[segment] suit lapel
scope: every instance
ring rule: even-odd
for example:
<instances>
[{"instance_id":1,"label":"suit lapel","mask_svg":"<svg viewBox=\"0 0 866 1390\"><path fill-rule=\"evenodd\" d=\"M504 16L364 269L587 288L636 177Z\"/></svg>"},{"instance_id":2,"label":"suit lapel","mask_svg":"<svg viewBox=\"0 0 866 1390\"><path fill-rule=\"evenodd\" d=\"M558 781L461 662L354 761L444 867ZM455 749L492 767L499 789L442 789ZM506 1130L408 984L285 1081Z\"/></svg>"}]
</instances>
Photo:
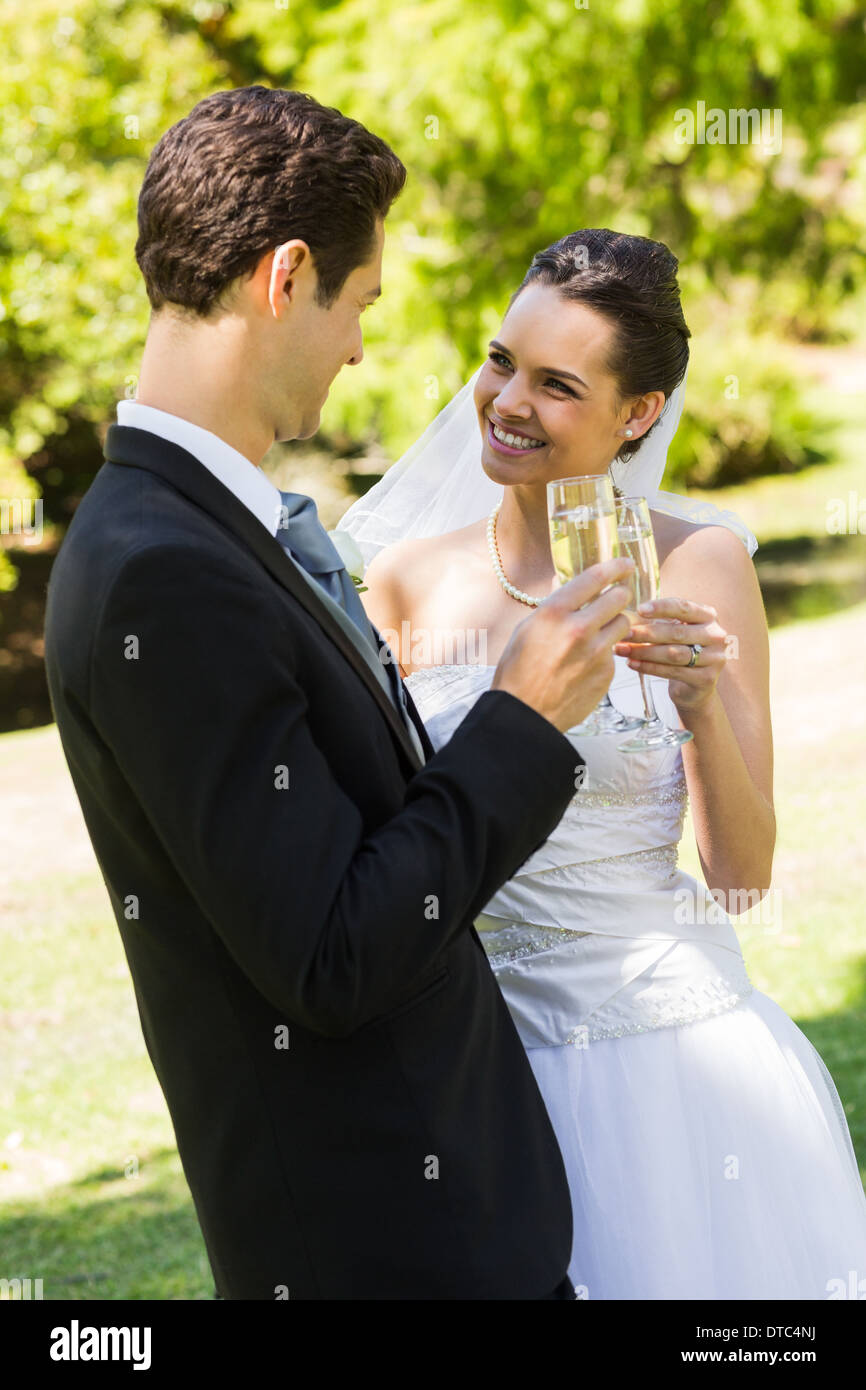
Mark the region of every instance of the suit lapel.
<instances>
[{"instance_id":1,"label":"suit lapel","mask_svg":"<svg viewBox=\"0 0 866 1390\"><path fill-rule=\"evenodd\" d=\"M304 607L342 654L375 698L397 741L415 772L423 765L400 715L383 684L356 644L331 613L310 582L302 576L280 544L245 506L193 455L179 445L140 429L112 424L108 430L104 450L105 458L112 463L142 468L155 474L242 539L276 580ZM425 730L420 739L426 751L430 742ZM413 704L410 711L418 727L417 712Z\"/></svg>"}]
</instances>

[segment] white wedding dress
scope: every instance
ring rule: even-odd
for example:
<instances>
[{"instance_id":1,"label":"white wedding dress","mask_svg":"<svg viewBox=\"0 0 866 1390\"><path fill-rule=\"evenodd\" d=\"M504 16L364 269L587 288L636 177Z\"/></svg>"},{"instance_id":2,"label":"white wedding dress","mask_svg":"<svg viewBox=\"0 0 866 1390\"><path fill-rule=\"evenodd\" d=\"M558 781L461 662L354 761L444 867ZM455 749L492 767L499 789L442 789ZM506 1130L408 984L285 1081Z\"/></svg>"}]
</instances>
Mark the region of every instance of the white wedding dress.
<instances>
[{"instance_id":1,"label":"white wedding dress","mask_svg":"<svg viewBox=\"0 0 866 1390\"><path fill-rule=\"evenodd\" d=\"M733 924L697 881L676 868L687 795L679 747L634 755L617 752L617 736L584 738L568 733L586 763L586 776L552 835L485 907L478 929L545 1101L565 1160L573 1204L574 1238L569 1274L581 1297L592 1299L791 1299L866 1298L866 1201L840 1099L828 1071L811 1043L781 1008L751 985ZM489 685L494 667L475 664L423 668L406 681L436 748L440 747ZM618 656L611 697L622 712L642 714L639 681ZM665 679L651 678L659 715L673 726L679 725Z\"/></svg>"}]
</instances>

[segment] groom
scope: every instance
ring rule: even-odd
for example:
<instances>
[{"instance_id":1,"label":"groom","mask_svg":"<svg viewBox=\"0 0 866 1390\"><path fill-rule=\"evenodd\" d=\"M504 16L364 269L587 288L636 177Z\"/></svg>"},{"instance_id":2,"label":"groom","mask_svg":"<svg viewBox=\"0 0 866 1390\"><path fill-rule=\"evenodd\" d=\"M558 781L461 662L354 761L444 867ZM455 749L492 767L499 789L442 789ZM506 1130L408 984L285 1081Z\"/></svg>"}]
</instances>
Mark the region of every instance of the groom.
<instances>
[{"instance_id":1,"label":"groom","mask_svg":"<svg viewBox=\"0 0 866 1390\"><path fill-rule=\"evenodd\" d=\"M120 402L101 469L75 515L51 575L46 623L46 666L59 732L127 954L146 1045L168 1105L219 1295L227 1299L570 1299L571 1203L560 1151L525 1054L472 923L487 901L550 834L574 793L581 759L563 733L591 711L612 678L612 643L626 635L627 561L609 561L561 588L514 633L491 685L437 754L308 497L277 492L258 465L274 441L311 437L336 372L362 359L361 312L379 296L384 219L406 176L393 151L358 124L298 93L254 87L210 95L156 144L141 189L136 255L153 309L135 402Z\"/></svg>"}]
</instances>

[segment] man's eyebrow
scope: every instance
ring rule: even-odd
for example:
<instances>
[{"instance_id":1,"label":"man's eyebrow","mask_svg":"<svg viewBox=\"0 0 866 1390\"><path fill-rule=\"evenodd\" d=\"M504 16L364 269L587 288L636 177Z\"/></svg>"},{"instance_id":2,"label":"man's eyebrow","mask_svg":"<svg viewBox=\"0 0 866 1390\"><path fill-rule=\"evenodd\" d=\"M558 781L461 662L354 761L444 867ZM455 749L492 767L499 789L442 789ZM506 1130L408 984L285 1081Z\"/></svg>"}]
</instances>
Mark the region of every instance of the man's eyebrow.
<instances>
[{"instance_id":1,"label":"man's eyebrow","mask_svg":"<svg viewBox=\"0 0 866 1390\"><path fill-rule=\"evenodd\" d=\"M573 373L560 369L543 366L537 370L550 375L565 377L576 381L587 389L589 389L587 385L580 377ZM512 353L496 340L491 340L489 346L504 353L510 357Z\"/></svg>"}]
</instances>

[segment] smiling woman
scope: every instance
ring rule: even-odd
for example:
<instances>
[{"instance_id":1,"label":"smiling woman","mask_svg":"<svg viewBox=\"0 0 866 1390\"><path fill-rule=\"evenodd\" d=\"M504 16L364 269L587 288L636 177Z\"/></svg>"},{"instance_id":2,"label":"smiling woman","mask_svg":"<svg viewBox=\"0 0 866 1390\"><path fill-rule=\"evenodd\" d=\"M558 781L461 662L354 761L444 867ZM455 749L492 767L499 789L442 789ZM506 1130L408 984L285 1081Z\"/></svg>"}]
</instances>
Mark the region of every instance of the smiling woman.
<instances>
[{"instance_id":1,"label":"smiling woman","mask_svg":"<svg viewBox=\"0 0 866 1390\"><path fill-rule=\"evenodd\" d=\"M663 723L692 737L625 756L615 734L568 730L585 764L571 804L550 837L485 906L475 923L551 1116L567 1167L574 1217L571 1279L590 1299L827 1298L840 1273L866 1262L866 1206L842 1105L826 1067L803 1033L748 977L733 921L743 894L760 903L769 886L775 835L766 620L750 555L755 541L738 520L714 510L693 521L683 500L659 491L667 450L681 415L689 353L673 255L657 242L591 230L569 236L534 259L470 388L404 459L340 523L372 548L406 516L406 531L368 566L365 607L377 625L483 629L494 662L553 583L546 484L621 469L627 491L652 498L647 513L660 559L660 597L634 621L629 641L616 642L611 694L624 715L640 715L637 670L646 673ZM436 750L446 747L475 703L499 684L498 668L476 664L422 665L413 648L400 650L412 696ZM703 882L680 871L676 859L689 799ZM736 636L737 660L727 661L728 634Z\"/></svg>"},{"instance_id":2,"label":"smiling woman","mask_svg":"<svg viewBox=\"0 0 866 1390\"><path fill-rule=\"evenodd\" d=\"M651 432L666 402L687 371L689 331L683 316L676 275L678 261L663 244L602 229L587 229L571 234L536 256L509 304L499 338L491 340L488 360L476 381L475 400L484 446L481 464L494 481L510 484L605 472L613 454L627 461ZM531 454L532 470L517 475L505 460Z\"/></svg>"},{"instance_id":3,"label":"smiling woman","mask_svg":"<svg viewBox=\"0 0 866 1390\"><path fill-rule=\"evenodd\" d=\"M511 305L475 385L474 397L484 444L481 457L484 470L495 482L536 484L563 477L604 472L620 442L614 431L625 419L615 380L607 366L616 330L599 312L581 303L562 300L557 289L541 282L528 285ZM637 401L631 413L631 429L638 420L646 433L665 403L664 393L657 390ZM531 466L518 472L502 461L518 454L531 454Z\"/></svg>"}]
</instances>

